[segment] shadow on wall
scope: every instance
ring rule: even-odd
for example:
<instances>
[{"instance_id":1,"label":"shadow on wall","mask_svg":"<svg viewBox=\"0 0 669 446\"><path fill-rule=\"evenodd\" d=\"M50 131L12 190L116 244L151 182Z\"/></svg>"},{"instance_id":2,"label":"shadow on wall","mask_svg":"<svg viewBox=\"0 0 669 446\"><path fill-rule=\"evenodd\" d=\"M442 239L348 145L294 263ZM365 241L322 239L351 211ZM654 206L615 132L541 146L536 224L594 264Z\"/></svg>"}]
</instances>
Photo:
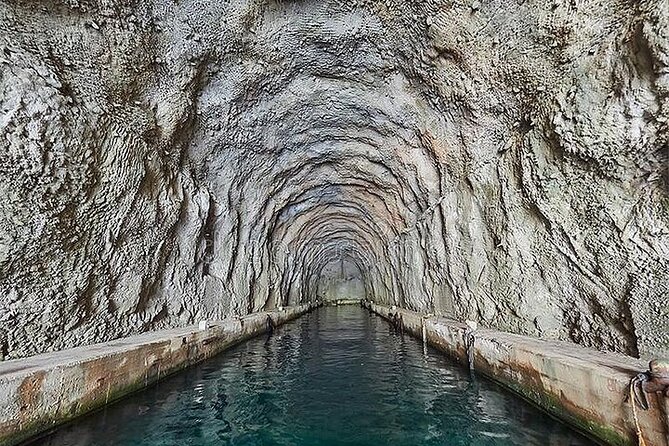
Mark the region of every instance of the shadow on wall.
<instances>
[{"instance_id":1,"label":"shadow on wall","mask_svg":"<svg viewBox=\"0 0 669 446\"><path fill-rule=\"evenodd\" d=\"M354 263L344 259L329 262L323 269L318 284L317 294L319 298L325 301L333 301L343 299L359 300L365 298L365 289L361 271Z\"/></svg>"}]
</instances>

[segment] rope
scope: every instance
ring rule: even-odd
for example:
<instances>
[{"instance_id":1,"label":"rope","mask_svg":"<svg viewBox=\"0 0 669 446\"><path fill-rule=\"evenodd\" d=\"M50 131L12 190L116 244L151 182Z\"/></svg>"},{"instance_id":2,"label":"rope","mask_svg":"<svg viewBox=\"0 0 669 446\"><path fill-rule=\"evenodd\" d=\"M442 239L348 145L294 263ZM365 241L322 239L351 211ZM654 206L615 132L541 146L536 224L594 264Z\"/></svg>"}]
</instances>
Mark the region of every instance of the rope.
<instances>
[{"instance_id":1,"label":"rope","mask_svg":"<svg viewBox=\"0 0 669 446\"><path fill-rule=\"evenodd\" d=\"M644 384L651 379L648 372L638 374L630 380L631 386L630 395L629 397L635 399L635 403L644 411L649 409L649 404L644 391Z\"/></svg>"},{"instance_id":2,"label":"rope","mask_svg":"<svg viewBox=\"0 0 669 446\"><path fill-rule=\"evenodd\" d=\"M636 409L636 405L635 401L636 401L634 386L636 380L634 377L630 382L630 398L632 406L633 416L636 428L636 432L638 436L639 446L647 446L644 440L638 418Z\"/></svg>"}]
</instances>

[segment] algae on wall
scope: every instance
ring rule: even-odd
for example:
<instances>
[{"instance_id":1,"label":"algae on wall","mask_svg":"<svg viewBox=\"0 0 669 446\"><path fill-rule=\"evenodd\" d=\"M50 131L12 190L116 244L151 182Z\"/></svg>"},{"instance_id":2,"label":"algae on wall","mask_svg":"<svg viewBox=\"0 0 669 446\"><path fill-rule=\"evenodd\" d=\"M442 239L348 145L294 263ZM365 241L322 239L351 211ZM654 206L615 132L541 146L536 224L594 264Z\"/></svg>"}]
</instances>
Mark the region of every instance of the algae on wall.
<instances>
[{"instance_id":1,"label":"algae on wall","mask_svg":"<svg viewBox=\"0 0 669 446\"><path fill-rule=\"evenodd\" d=\"M333 278L321 272L336 258L356 266L369 299L478 321L486 326L636 355L669 354L669 213L667 133L669 77L669 6L666 1L571 0L507 2L293 1L55 1L0 0L0 94L2 141L0 148L0 341L11 358L207 319L215 319L315 298L319 287Z\"/></svg>"}]
</instances>

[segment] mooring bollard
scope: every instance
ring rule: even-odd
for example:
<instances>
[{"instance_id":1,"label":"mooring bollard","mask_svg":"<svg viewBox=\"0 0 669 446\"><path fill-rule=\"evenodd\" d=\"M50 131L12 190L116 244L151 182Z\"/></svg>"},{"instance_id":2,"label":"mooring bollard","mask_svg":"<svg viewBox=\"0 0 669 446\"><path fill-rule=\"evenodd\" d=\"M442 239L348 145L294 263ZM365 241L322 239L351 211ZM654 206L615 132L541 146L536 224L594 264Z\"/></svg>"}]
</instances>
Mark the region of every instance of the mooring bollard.
<instances>
[{"instance_id":1,"label":"mooring bollard","mask_svg":"<svg viewBox=\"0 0 669 446\"><path fill-rule=\"evenodd\" d=\"M643 434L636 411L637 407L643 410L648 410L650 406L649 400L646 395L648 393L655 393L659 404L658 410L662 415L665 428L665 433L667 444L669 444L669 360L665 359L655 359L649 362L649 370L638 374L630 380L629 398L631 403L633 416L639 442L640 446L646 446Z\"/></svg>"},{"instance_id":2,"label":"mooring bollard","mask_svg":"<svg viewBox=\"0 0 669 446\"><path fill-rule=\"evenodd\" d=\"M663 414L665 427L665 433L667 444L669 444L669 359L654 359L649 364L649 370L650 380L644 383L644 390L648 392L655 392L657 396L660 407L660 412Z\"/></svg>"}]
</instances>

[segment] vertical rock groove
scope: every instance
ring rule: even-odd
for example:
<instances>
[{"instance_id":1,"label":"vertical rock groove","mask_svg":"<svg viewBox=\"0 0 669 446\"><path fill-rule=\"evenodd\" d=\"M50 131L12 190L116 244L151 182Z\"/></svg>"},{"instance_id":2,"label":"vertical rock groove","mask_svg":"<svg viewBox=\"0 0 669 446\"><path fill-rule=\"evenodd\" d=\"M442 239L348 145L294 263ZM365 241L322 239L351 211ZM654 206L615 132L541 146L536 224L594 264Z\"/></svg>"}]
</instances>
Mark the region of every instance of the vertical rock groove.
<instances>
[{"instance_id":1,"label":"vertical rock groove","mask_svg":"<svg viewBox=\"0 0 669 446\"><path fill-rule=\"evenodd\" d=\"M12 358L208 319L218 319L342 294L478 322L485 326L635 355L669 354L669 154L667 136L669 113L669 4L663 0L631 1L402 1L156 0L1 0L0 5L0 339L3 355Z\"/></svg>"}]
</instances>

